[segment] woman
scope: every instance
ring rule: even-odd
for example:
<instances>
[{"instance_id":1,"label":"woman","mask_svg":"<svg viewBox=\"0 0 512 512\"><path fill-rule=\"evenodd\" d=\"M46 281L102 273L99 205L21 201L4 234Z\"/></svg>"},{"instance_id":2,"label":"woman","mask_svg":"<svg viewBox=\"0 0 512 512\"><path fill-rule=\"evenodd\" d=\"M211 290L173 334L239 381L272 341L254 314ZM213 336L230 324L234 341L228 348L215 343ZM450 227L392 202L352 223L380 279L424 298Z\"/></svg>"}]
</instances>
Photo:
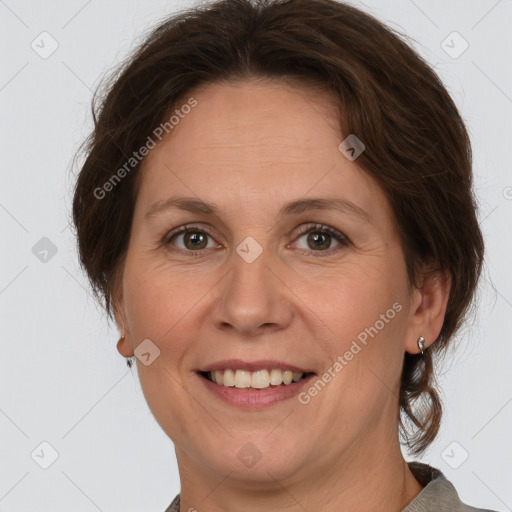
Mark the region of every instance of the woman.
<instances>
[{"instance_id":1,"label":"woman","mask_svg":"<svg viewBox=\"0 0 512 512\"><path fill-rule=\"evenodd\" d=\"M471 304L481 269L484 250L472 189L470 141L457 109L437 76L408 45L375 19L351 6L329 0L224 0L176 15L159 25L110 81L100 104L76 186L73 208L81 261L95 290L122 333L117 348L125 358L135 356L142 389L153 415L175 445L182 489L167 511L273 510L346 511L471 511L439 470L418 462L406 463L400 449L401 441L415 456L427 449L439 430L442 406L434 386L434 356L446 349Z\"/></svg>"}]
</instances>

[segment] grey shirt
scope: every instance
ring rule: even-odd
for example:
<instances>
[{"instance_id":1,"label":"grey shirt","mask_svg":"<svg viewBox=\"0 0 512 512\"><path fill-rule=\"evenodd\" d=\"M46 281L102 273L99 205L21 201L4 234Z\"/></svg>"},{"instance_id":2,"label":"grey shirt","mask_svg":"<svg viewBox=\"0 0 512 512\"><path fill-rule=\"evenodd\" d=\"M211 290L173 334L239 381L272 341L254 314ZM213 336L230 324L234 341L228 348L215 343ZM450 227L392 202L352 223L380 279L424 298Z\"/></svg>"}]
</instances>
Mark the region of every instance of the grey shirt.
<instances>
[{"instance_id":1,"label":"grey shirt","mask_svg":"<svg viewBox=\"0 0 512 512\"><path fill-rule=\"evenodd\" d=\"M459 497L454 487L445 477L441 471L424 463L416 462L408 462L409 468L417 480L423 487L422 491L400 512L496 512L489 509L478 509L467 505L460 501ZM178 494L165 512L180 512L180 495Z\"/></svg>"}]
</instances>

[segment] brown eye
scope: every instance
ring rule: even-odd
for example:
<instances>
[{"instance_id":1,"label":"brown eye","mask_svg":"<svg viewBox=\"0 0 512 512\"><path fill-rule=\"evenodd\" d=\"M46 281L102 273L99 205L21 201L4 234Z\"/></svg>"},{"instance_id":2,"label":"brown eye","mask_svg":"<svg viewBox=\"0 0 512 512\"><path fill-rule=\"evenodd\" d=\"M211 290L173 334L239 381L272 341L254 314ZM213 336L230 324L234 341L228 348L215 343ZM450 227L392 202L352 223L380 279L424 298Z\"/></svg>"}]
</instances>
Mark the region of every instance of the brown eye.
<instances>
[{"instance_id":1,"label":"brown eye","mask_svg":"<svg viewBox=\"0 0 512 512\"><path fill-rule=\"evenodd\" d=\"M307 237L307 241L310 248L315 249L326 249L330 248L331 238L330 234L315 232L310 232Z\"/></svg>"},{"instance_id":2,"label":"brown eye","mask_svg":"<svg viewBox=\"0 0 512 512\"><path fill-rule=\"evenodd\" d=\"M202 249L206 247L207 243L207 235L204 233L191 231L193 232L186 232L183 239L185 247L188 249L194 250L198 249Z\"/></svg>"},{"instance_id":3,"label":"brown eye","mask_svg":"<svg viewBox=\"0 0 512 512\"><path fill-rule=\"evenodd\" d=\"M334 252L342 248L342 246L349 246L349 241L343 234L336 230L327 226L321 225L314 225L312 226L306 226L296 240L296 244L302 237L306 237L305 242L306 247L298 245L298 248L308 250L315 252L324 252L329 253ZM334 246L332 241L336 242Z\"/></svg>"},{"instance_id":4,"label":"brown eye","mask_svg":"<svg viewBox=\"0 0 512 512\"><path fill-rule=\"evenodd\" d=\"M166 245L170 245L175 246L183 251L194 253L196 250L200 252L208 248L212 248L216 247L212 237L203 229L193 226L187 225L176 231L170 233L164 237L163 242Z\"/></svg>"}]
</instances>

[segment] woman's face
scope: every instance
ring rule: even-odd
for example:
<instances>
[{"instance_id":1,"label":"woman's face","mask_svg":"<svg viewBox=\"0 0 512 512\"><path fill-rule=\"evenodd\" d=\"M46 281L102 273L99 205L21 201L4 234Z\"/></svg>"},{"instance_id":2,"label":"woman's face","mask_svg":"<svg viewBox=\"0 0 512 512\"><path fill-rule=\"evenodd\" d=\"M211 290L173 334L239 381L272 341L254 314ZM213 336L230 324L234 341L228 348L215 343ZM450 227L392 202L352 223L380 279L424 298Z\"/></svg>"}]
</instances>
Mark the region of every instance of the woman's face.
<instances>
[{"instance_id":1,"label":"woman's face","mask_svg":"<svg viewBox=\"0 0 512 512\"><path fill-rule=\"evenodd\" d=\"M142 389L153 415L175 444L179 466L247 481L291 480L314 475L366 453L391 449L397 432L398 394L404 350L413 351L419 333L414 313L421 299L417 290L409 295L404 257L388 203L379 186L339 150L340 142L350 134L340 134L335 108L327 94L314 93L276 81L248 81L241 84L210 84L193 92L197 104L173 126L171 136L151 150L145 161L117 308L117 319L127 335L119 350L127 357L135 353ZM290 384L273 384L290 378L289 370L303 371L307 378ZM204 372L211 369L221 370L214 375L225 384L210 382ZM188 232L175 234L188 224ZM364 144L364 134L357 134Z\"/></svg>"}]
</instances>

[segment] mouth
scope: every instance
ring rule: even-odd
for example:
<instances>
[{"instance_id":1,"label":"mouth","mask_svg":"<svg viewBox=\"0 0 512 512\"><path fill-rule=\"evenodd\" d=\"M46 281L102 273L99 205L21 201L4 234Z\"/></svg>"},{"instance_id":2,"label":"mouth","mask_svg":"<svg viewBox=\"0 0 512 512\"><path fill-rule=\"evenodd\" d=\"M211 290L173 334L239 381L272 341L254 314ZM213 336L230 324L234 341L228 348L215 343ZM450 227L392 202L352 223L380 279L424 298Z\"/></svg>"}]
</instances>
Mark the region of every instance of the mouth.
<instances>
[{"instance_id":1,"label":"mouth","mask_svg":"<svg viewBox=\"0 0 512 512\"><path fill-rule=\"evenodd\" d=\"M298 395L301 391L314 377L317 373L310 369L293 365L287 362L274 360L262 360L250 362L239 359L230 359L217 362L196 370L196 374L206 390L218 399L231 406L243 410L252 411L274 406L292 399Z\"/></svg>"},{"instance_id":2,"label":"mouth","mask_svg":"<svg viewBox=\"0 0 512 512\"><path fill-rule=\"evenodd\" d=\"M200 376L212 383L225 388L235 388L238 390L257 390L262 391L268 389L291 386L304 380L315 374L312 372L307 372L295 371L284 366L284 368L265 368L254 371L236 368L230 368L198 372Z\"/></svg>"}]
</instances>

